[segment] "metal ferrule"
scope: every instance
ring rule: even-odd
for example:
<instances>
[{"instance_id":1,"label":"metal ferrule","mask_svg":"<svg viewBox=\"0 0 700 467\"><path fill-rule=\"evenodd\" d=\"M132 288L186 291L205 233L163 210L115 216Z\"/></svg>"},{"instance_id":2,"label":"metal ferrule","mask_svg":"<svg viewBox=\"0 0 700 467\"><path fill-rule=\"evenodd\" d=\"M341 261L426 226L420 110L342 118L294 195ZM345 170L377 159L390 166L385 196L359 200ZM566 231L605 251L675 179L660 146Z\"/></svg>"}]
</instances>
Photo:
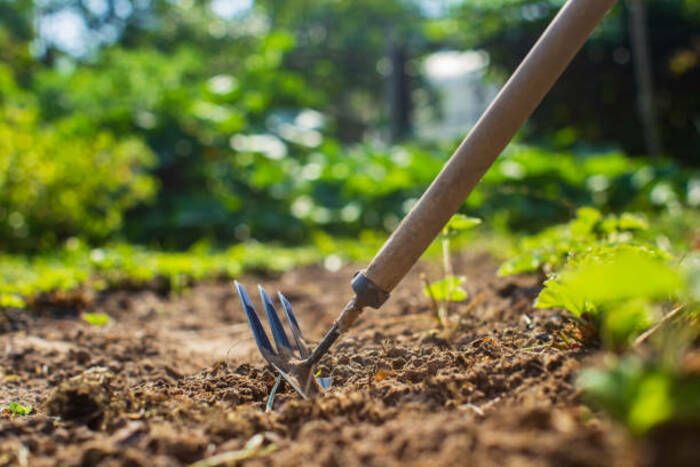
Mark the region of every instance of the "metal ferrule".
<instances>
[{"instance_id":1,"label":"metal ferrule","mask_svg":"<svg viewBox=\"0 0 700 467\"><path fill-rule=\"evenodd\" d=\"M355 300L359 308L366 306L377 309L383 305L389 297L390 293L384 290L375 284L365 275L364 271L360 271L354 275L351 286L356 296Z\"/></svg>"}]
</instances>

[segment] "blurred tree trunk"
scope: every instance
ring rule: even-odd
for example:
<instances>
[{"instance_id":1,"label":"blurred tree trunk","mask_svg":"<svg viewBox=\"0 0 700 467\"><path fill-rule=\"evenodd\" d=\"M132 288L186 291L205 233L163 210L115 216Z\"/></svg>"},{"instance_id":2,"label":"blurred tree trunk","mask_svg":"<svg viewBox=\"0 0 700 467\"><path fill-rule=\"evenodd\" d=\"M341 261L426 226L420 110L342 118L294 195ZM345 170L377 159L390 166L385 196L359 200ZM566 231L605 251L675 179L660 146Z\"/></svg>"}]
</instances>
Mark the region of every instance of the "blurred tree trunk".
<instances>
[{"instance_id":1,"label":"blurred tree trunk","mask_svg":"<svg viewBox=\"0 0 700 467\"><path fill-rule=\"evenodd\" d=\"M393 31L390 29L387 35L388 39L387 55L390 65L390 73L388 74L387 89L387 95L389 115L389 138L391 143L396 143L410 134L411 128L411 101L409 77L406 71L406 67L408 60L408 55L404 46L399 40L397 40Z\"/></svg>"},{"instance_id":2,"label":"blurred tree trunk","mask_svg":"<svg viewBox=\"0 0 700 467\"><path fill-rule=\"evenodd\" d=\"M662 152L662 147L656 110L655 102L651 56L649 46L646 7L643 0L627 0L630 40L632 48L637 90L637 104L639 115L643 128L646 150L649 156L660 156Z\"/></svg>"}]
</instances>

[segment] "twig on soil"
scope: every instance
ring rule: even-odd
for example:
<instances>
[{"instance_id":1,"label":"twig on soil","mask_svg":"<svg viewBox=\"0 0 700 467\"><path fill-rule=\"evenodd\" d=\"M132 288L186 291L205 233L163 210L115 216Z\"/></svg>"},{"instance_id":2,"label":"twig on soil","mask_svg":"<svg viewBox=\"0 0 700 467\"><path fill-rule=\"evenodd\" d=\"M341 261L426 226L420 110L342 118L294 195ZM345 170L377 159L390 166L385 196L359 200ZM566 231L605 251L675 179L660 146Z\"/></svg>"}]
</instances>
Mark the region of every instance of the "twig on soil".
<instances>
[{"instance_id":1,"label":"twig on soil","mask_svg":"<svg viewBox=\"0 0 700 467\"><path fill-rule=\"evenodd\" d=\"M486 299L488 295L484 289L476 295L468 304L462 314L466 315L470 313L480 304Z\"/></svg>"},{"instance_id":2,"label":"twig on soil","mask_svg":"<svg viewBox=\"0 0 700 467\"><path fill-rule=\"evenodd\" d=\"M473 404L469 403L463 405L459 408L470 409L480 416L483 417L485 414L481 408Z\"/></svg>"},{"instance_id":3,"label":"twig on soil","mask_svg":"<svg viewBox=\"0 0 700 467\"><path fill-rule=\"evenodd\" d=\"M269 437L265 434L256 434L248 441L243 449L224 452L198 461L190 465L190 467L215 467L229 465L245 460L249 460L258 457L265 456L270 454L278 449L278 444L272 443L263 447L264 441Z\"/></svg>"},{"instance_id":4,"label":"twig on soil","mask_svg":"<svg viewBox=\"0 0 700 467\"><path fill-rule=\"evenodd\" d=\"M551 343L547 344L534 346L518 349L519 352L525 352L537 355L539 355L539 353L535 351L538 350L544 350L552 347Z\"/></svg>"},{"instance_id":5,"label":"twig on soil","mask_svg":"<svg viewBox=\"0 0 700 467\"><path fill-rule=\"evenodd\" d=\"M484 410L489 408L500 401L502 399L499 397L495 397L495 398L485 402L479 406L471 403L467 403L460 406L461 409L469 409L473 411L478 415L483 417L485 414Z\"/></svg>"},{"instance_id":6,"label":"twig on soil","mask_svg":"<svg viewBox=\"0 0 700 467\"><path fill-rule=\"evenodd\" d=\"M637 338L634 343L635 347L640 345L644 342L667 322L675 316L684 309L684 305L682 304L674 308L653 326L639 336Z\"/></svg>"}]
</instances>

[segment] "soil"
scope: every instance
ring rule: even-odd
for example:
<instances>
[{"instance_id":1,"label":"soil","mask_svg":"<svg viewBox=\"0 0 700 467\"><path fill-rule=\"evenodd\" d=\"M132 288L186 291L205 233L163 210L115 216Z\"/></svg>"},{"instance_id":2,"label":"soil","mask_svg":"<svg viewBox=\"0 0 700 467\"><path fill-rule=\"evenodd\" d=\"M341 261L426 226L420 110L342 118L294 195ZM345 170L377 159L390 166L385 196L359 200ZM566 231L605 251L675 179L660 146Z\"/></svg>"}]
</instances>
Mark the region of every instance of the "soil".
<instances>
[{"instance_id":1,"label":"soil","mask_svg":"<svg viewBox=\"0 0 700 467\"><path fill-rule=\"evenodd\" d=\"M51 307L50 302L30 314L5 312L1 317L0 405L16 400L35 409L26 417L0 416L0 465L129 465L133 466L228 465L241 461L251 465L458 465L541 466L644 465L655 461L650 452L582 403L573 383L576 373L597 351L568 345L559 336L568 324L554 311L532 309L532 302L540 287L536 277L497 278L495 262L484 254L461 258L454 269L466 275L470 299L452 306L453 330L439 330L427 299L423 297L419 273L426 270L437 278L432 265L419 264L380 311L369 310L320 364L321 374L333 377L333 388L313 400L303 400L283 383L270 413L264 408L275 377L259 355L230 282L200 284L180 294L167 296L155 291L108 291L69 306ZM244 277L249 292L260 281L271 291L282 290L292 302L306 336L317 341L349 298L349 281L356 267L348 266L334 273L315 266L294 270L277 277ZM113 320L105 327L91 326L79 318L84 310L107 312Z\"/></svg>"}]
</instances>

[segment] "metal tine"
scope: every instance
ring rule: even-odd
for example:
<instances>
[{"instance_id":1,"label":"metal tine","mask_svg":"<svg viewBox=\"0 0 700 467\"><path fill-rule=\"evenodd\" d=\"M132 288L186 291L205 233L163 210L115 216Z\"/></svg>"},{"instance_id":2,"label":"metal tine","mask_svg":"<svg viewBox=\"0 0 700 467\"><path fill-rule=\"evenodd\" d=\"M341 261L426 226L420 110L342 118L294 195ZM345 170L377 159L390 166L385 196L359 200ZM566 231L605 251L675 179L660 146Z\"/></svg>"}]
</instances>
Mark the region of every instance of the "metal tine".
<instances>
[{"instance_id":1,"label":"metal tine","mask_svg":"<svg viewBox=\"0 0 700 467\"><path fill-rule=\"evenodd\" d=\"M282 304L288 322L294 338L302 358L302 359L307 358L310 354L304 337L301 331L297 320L295 316L290 301L278 290L278 295L279 299ZM327 390L332 386L332 377L315 377L322 389Z\"/></svg>"},{"instance_id":2,"label":"metal tine","mask_svg":"<svg viewBox=\"0 0 700 467\"><path fill-rule=\"evenodd\" d=\"M237 281L235 281L235 286L238 294L247 319L252 330L257 345L261 350L265 350L273 354L275 353L260 321L256 313L249 296L242 285Z\"/></svg>"},{"instance_id":3,"label":"metal tine","mask_svg":"<svg viewBox=\"0 0 700 467\"><path fill-rule=\"evenodd\" d=\"M259 292L272 333L278 352L282 354L287 353L293 353L293 349L291 344L289 341L280 319L270 297L261 285L258 285Z\"/></svg>"},{"instance_id":4,"label":"metal tine","mask_svg":"<svg viewBox=\"0 0 700 467\"><path fill-rule=\"evenodd\" d=\"M283 307L288 323L293 335L296 344L302 359L309 357L310 352L307 346L297 320L293 312L291 304L287 298L282 293L278 291L278 297Z\"/></svg>"},{"instance_id":5,"label":"metal tine","mask_svg":"<svg viewBox=\"0 0 700 467\"><path fill-rule=\"evenodd\" d=\"M316 377L316 379L321 387L323 388L321 389L327 390L331 387L332 383L332 378L330 377Z\"/></svg>"}]
</instances>

